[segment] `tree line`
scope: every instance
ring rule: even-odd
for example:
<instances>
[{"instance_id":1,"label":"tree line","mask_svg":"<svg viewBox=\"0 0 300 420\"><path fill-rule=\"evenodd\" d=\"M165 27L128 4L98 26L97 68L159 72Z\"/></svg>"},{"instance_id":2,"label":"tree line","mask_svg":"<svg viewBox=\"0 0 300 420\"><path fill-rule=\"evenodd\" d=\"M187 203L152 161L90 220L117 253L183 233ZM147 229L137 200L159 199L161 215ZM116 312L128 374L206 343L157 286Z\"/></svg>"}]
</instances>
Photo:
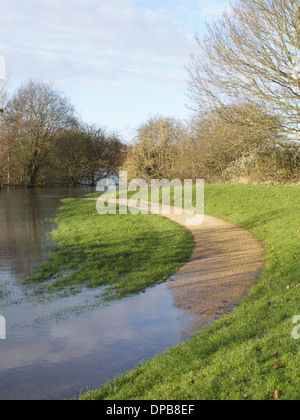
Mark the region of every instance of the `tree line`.
<instances>
[{"instance_id":1,"label":"tree line","mask_svg":"<svg viewBox=\"0 0 300 420\"><path fill-rule=\"evenodd\" d=\"M116 135L107 133L104 129L79 122L69 101L50 85L28 80L11 98L7 98L2 88L2 97L5 104L1 119L0 142L0 183L33 184L38 182L58 180L76 185L84 179L92 185L99 180L117 172L121 168L128 171L128 179L194 179L203 178L208 182L248 180L255 181L300 182L300 8L298 0L238 0L221 19L208 26L208 35L205 39L195 36L200 52L192 58L187 68L188 78L188 88L192 117L188 122L158 115L141 124L132 143L125 146Z\"/></svg>"},{"instance_id":2,"label":"tree line","mask_svg":"<svg viewBox=\"0 0 300 420\"><path fill-rule=\"evenodd\" d=\"M236 120L236 115L232 115L227 123L222 119L212 115L202 119L185 122L172 118L167 118L157 115L141 125L135 140L128 148L123 168L128 171L128 179L132 180L140 177L150 183L151 179L165 179L169 180L178 179L204 179L207 183L226 182L260 182L271 181L283 183L300 181L300 152L299 145L293 141L282 138L281 134L270 127L274 121L270 116L261 114L261 125L246 125Z\"/></svg>"},{"instance_id":3,"label":"tree line","mask_svg":"<svg viewBox=\"0 0 300 420\"><path fill-rule=\"evenodd\" d=\"M20 86L18 90L9 98L3 84L1 91L1 98L2 103L0 121L0 184L33 185L44 183L66 183L74 185L80 184L83 180L90 185L95 185L99 180L117 172L124 155L125 146L117 135L108 133L102 128L92 125L87 125L76 116L75 110L71 102L50 84L29 80Z\"/></svg>"}]
</instances>

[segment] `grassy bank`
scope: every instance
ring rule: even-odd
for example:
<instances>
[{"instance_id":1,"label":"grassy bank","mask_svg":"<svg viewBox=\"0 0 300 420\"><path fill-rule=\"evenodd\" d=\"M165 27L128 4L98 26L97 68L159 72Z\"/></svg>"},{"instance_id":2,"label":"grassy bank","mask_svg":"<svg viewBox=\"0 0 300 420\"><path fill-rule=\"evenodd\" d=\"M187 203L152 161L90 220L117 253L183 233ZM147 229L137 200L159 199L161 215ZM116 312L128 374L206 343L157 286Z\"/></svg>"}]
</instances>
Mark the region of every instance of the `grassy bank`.
<instances>
[{"instance_id":1,"label":"grassy bank","mask_svg":"<svg viewBox=\"0 0 300 420\"><path fill-rule=\"evenodd\" d=\"M143 364L124 376L117 378L100 389L84 394L81 399L183 399L211 399L215 400L238 399L299 399L300 387L300 340L293 339L292 331L295 326L292 322L293 317L300 314L300 225L300 186L274 186L227 185L213 185L205 187L206 213L225 219L250 231L263 241L266 251L265 258L266 262L264 270L257 284L233 312L195 336L190 342L181 344Z\"/></svg>"},{"instance_id":2,"label":"grassy bank","mask_svg":"<svg viewBox=\"0 0 300 420\"><path fill-rule=\"evenodd\" d=\"M150 286L163 281L187 261L191 254L194 246L191 234L185 229L164 218L153 215L108 215L100 216L96 210L96 202L72 199L66 199L59 210L55 221L58 227L53 233L53 239L58 245L56 251L51 254L48 260L26 279L26 283L35 283L42 286L41 291L62 291L68 293L76 293L84 287L93 288L104 286L103 295L104 300L116 299L130 294L139 292Z\"/></svg>"}]
</instances>

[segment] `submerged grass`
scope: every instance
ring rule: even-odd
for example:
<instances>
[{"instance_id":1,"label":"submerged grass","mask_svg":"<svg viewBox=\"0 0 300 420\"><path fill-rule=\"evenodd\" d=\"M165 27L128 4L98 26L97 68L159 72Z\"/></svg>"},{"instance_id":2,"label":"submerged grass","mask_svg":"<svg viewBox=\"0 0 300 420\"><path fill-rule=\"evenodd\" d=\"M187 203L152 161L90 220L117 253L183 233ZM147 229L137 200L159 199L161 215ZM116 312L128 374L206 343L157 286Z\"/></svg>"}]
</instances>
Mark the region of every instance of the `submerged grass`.
<instances>
[{"instance_id":1,"label":"submerged grass","mask_svg":"<svg viewBox=\"0 0 300 420\"><path fill-rule=\"evenodd\" d=\"M292 336L292 331L295 327L292 321L295 316L300 314L300 186L258 186L237 184L235 185L210 185L205 188L206 213L225 219L250 231L263 241L266 250L264 270L257 284L233 312L195 336L187 343L183 343L141 365L126 375L117 378L101 388L82 395L81 399L94 400L92 399L177 400L242 400L299 399L300 391L300 340L295 340Z\"/></svg>"},{"instance_id":2,"label":"submerged grass","mask_svg":"<svg viewBox=\"0 0 300 420\"><path fill-rule=\"evenodd\" d=\"M147 287L164 281L188 260L194 247L192 236L189 231L167 219L152 215L99 215L96 210L96 203L92 201L73 199L66 199L63 203L55 220L57 228L53 233L53 239L58 245L56 251L51 254L48 260L26 279L26 283L35 283L43 286L41 290L51 292L63 291L75 293L79 291L84 287L93 288L104 286L103 299L108 300L117 299L130 294L142 291Z\"/></svg>"}]
</instances>

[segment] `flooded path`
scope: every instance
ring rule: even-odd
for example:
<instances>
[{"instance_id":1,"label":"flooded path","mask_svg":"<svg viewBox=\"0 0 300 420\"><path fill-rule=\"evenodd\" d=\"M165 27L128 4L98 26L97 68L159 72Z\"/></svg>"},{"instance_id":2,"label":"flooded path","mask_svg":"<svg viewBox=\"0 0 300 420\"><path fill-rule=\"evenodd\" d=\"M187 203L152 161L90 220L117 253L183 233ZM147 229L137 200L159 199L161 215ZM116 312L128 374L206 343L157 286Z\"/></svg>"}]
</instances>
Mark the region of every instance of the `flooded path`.
<instances>
[{"instance_id":1,"label":"flooded path","mask_svg":"<svg viewBox=\"0 0 300 420\"><path fill-rule=\"evenodd\" d=\"M199 317L180 310L173 306L173 299L166 285L162 284L143 293L105 306L97 306L97 299L94 292L86 292L72 298L68 298L45 304L19 304L6 310L5 315L8 323L7 340L0 342L0 399L60 399L77 397L82 390L99 386L118 374L133 368L137 364L190 337L192 333L204 327Z\"/></svg>"},{"instance_id":2,"label":"flooded path","mask_svg":"<svg viewBox=\"0 0 300 420\"><path fill-rule=\"evenodd\" d=\"M49 239L49 234L55 225L47 219L54 216L62 197L81 197L90 191L82 190L45 190L26 190L0 191L0 286L3 291L3 296L0 300L0 315L5 316L7 325L6 340L0 340L0 400L40 400L77 398L81 391L100 386L108 380L132 368L137 364L188 338L209 323L197 315L179 309L174 306L174 300L166 284L157 286L137 295L106 305L98 303L101 290L86 290L76 296L54 299L39 300L32 293L30 288L22 285L21 278L46 258L53 245Z\"/></svg>"}]
</instances>

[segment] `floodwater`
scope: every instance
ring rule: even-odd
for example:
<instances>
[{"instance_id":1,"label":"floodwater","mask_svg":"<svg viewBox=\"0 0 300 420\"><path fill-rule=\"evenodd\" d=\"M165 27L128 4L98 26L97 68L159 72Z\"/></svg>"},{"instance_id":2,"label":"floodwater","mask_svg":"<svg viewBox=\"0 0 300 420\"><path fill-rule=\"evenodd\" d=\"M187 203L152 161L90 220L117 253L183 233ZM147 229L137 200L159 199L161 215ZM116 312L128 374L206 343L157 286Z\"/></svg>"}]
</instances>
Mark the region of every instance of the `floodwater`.
<instances>
[{"instance_id":1,"label":"floodwater","mask_svg":"<svg viewBox=\"0 0 300 420\"><path fill-rule=\"evenodd\" d=\"M37 265L46 259L53 246L50 239L50 234L55 225L48 219L54 216L62 198L71 197L81 197L92 191L83 188L22 190L0 191L0 286L3 293L0 303L0 315L6 318L6 340L0 340L0 400L53 400L77 398L82 391L100 386L110 379L131 369L141 362L150 358L156 354L166 351L169 347L188 339L206 324L200 317L176 308L166 284L159 285L142 293L108 304L100 303L101 290L84 290L76 296L58 297L44 299L34 294L34 288L22 285L22 277L28 274Z\"/></svg>"}]
</instances>

